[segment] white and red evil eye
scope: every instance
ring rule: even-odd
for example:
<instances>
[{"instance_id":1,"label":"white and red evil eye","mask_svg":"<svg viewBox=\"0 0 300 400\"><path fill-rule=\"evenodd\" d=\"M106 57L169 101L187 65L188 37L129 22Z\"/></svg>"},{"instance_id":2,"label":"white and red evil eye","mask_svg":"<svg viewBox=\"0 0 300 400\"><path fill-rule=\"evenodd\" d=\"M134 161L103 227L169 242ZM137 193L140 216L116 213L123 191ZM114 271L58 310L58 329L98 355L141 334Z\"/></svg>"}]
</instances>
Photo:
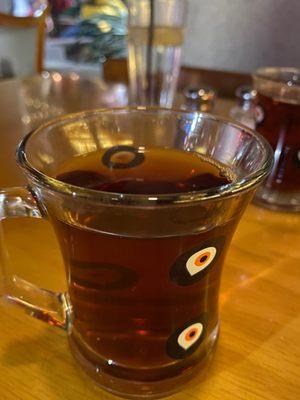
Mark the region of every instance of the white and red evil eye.
<instances>
[{"instance_id":1,"label":"white and red evil eye","mask_svg":"<svg viewBox=\"0 0 300 400\"><path fill-rule=\"evenodd\" d=\"M201 281L204 276L214 267L221 258L223 249L225 245L226 241L224 236L211 238L201 243L196 247L190 249L179 256L171 267L170 270L170 280L177 285L182 286L194 285Z\"/></svg>"},{"instance_id":2,"label":"white and red evil eye","mask_svg":"<svg viewBox=\"0 0 300 400\"><path fill-rule=\"evenodd\" d=\"M197 252L190 257L189 258L186 263L186 267L190 275L192 276L198 273L203 270L211 264L215 257L217 253L217 249L214 247L207 247Z\"/></svg>"},{"instance_id":3,"label":"white and red evil eye","mask_svg":"<svg viewBox=\"0 0 300 400\"><path fill-rule=\"evenodd\" d=\"M209 318L207 313L203 313L197 317L192 319L184 324L178 327L170 336L167 341L166 346L166 351L169 357L173 359L182 359L188 357L196 351L204 340L206 336L206 331L208 324Z\"/></svg>"},{"instance_id":4,"label":"white and red evil eye","mask_svg":"<svg viewBox=\"0 0 300 400\"><path fill-rule=\"evenodd\" d=\"M194 344L199 340L203 331L203 325L200 323L195 323L187 328L179 335L178 340L178 344L185 350L187 350Z\"/></svg>"}]
</instances>

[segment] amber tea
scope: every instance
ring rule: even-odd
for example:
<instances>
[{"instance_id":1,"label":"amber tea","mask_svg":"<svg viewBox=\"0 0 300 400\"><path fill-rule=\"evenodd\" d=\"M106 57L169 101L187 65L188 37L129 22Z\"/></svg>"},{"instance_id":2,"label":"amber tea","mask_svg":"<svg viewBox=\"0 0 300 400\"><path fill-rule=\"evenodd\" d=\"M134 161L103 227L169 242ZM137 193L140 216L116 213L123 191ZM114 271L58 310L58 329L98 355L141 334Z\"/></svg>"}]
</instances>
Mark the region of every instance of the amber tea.
<instances>
[{"instance_id":1,"label":"amber tea","mask_svg":"<svg viewBox=\"0 0 300 400\"><path fill-rule=\"evenodd\" d=\"M203 190L228 184L232 179L232 175L226 167L215 161L200 155L195 152L186 152L181 150L162 148L147 149L143 147L136 149L130 146L115 146L106 151L91 153L85 156L76 157L66 161L57 174L56 178L66 183L95 190L128 194L157 194L180 193Z\"/></svg>"},{"instance_id":2,"label":"amber tea","mask_svg":"<svg viewBox=\"0 0 300 400\"><path fill-rule=\"evenodd\" d=\"M259 204L275 210L300 212L300 70L296 68L282 67L264 67L259 69L253 74L254 86L258 93L257 100L257 120L256 129L260 133L269 141L274 151L274 164L271 173L257 192L254 200Z\"/></svg>"},{"instance_id":3,"label":"amber tea","mask_svg":"<svg viewBox=\"0 0 300 400\"><path fill-rule=\"evenodd\" d=\"M164 109L139 107L135 108L96 110L65 116L47 123L25 137L19 146L17 154L19 164L27 175L28 188L13 188L2 191L2 218L21 216L46 217L55 230L64 260L68 289L65 293L41 289L5 271L6 295L10 301L25 308L29 314L50 324L63 328L67 333L72 352L78 364L105 390L130 399L153 399L168 396L179 390L197 374L197 383L202 379L198 371L205 371L216 347L220 321L218 309L218 301L222 266L234 231L255 190L268 174L272 166L272 151L267 142L253 131L211 115Z\"/></svg>"},{"instance_id":4,"label":"amber tea","mask_svg":"<svg viewBox=\"0 0 300 400\"><path fill-rule=\"evenodd\" d=\"M117 377L131 380L154 381L171 377L185 371L198 362L199 358L205 355L210 336L216 332L218 321L218 296L222 262L236 223L230 222L206 232L191 235L147 238L108 235L83 229L55 220L54 224L62 249L70 281L69 291L74 313L74 338L78 340L77 345L88 344L80 350L91 363L97 363L103 372L107 369ZM117 146L104 151L73 158L64 163L56 177L66 183L90 189L128 194L146 194L151 195L197 191L229 184L233 178L229 170L217 162L193 152L165 148L137 149L127 146ZM101 231L101 219L96 224ZM90 219L95 218L91 209ZM137 223L132 219L131 224Z\"/></svg>"},{"instance_id":5,"label":"amber tea","mask_svg":"<svg viewBox=\"0 0 300 400\"><path fill-rule=\"evenodd\" d=\"M290 102L270 97L258 93L258 99L260 114L259 122L256 129L269 141L275 152L275 161L273 169L267 181L268 188L283 192L300 192L300 102Z\"/></svg>"}]
</instances>

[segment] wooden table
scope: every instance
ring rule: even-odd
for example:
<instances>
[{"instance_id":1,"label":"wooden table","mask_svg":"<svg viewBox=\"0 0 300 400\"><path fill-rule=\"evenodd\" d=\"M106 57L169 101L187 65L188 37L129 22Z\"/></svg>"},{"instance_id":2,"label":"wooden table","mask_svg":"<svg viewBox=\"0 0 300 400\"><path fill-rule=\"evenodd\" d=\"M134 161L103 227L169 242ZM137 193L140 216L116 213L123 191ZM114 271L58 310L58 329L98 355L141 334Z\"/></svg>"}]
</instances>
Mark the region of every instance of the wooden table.
<instances>
[{"instance_id":1,"label":"wooden table","mask_svg":"<svg viewBox=\"0 0 300 400\"><path fill-rule=\"evenodd\" d=\"M222 321L221 334L214 362L204 380L170 398L174 400L202 399L209 400L300 400L300 307L300 216L270 212L250 205L238 228L226 261L221 292L221 313ZM20 311L2 301L0 308L0 400L107 400L116 398L100 390L77 366L69 351L65 333L26 316ZM14 148L20 137L36 123L36 119L29 121L25 105L32 105L28 98L40 101L47 101L52 105L70 111L98 106L125 102L122 86L108 86L98 81L78 80L76 76L60 79L58 75L45 78L34 78L22 84L17 81L0 82L0 186L18 185L24 182L14 163ZM51 228L46 221L24 219L4 222L5 239L10 253L9 265L15 273L46 288L60 290L65 288L64 274L61 257Z\"/></svg>"}]
</instances>

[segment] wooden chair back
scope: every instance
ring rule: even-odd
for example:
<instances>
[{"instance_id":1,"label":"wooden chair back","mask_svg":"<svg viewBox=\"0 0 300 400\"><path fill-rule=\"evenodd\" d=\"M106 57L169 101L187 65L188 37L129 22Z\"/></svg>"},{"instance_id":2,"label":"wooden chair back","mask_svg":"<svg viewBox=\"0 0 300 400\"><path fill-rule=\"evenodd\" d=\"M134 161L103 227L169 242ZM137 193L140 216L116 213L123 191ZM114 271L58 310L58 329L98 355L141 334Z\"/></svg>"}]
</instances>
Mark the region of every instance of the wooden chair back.
<instances>
[{"instance_id":1,"label":"wooden chair back","mask_svg":"<svg viewBox=\"0 0 300 400\"><path fill-rule=\"evenodd\" d=\"M33 74L42 72L43 68L45 33L47 10L47 8L42 11L40 15L36 17L18 17L1 13L0 14L0 60L10 63L16 75L20 76Z\"/></svg>"}]
</instances>

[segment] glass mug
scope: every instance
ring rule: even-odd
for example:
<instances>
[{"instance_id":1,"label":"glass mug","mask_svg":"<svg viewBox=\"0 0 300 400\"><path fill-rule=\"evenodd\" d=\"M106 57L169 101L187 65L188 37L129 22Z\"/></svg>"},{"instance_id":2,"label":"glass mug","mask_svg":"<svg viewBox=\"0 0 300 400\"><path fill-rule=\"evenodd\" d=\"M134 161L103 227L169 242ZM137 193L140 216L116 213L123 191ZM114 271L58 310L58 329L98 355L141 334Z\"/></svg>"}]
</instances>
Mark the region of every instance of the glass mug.
<instances>
[{"instance_id":1,"label":"glass mug","mask_svg":"<svg viewBox=\"0 0 300 400\"><path fill-rule=\"evenodd\" d=\"M206 365L216 342L219 330L218 299L222 265L233 234L242 215L256 188L272 168L272 150L264 139L251 130L207 114L144 107L121 109L99 110L65 116L45 124L24 138L17 151L18 162L27 176L28 188L2 189L0 199L1 219L26 216L47 218L54 228L64 258L68 288L68 293L53 293L39 288L14 275L5 274L5 297L26 309L29 314L67 331L71 349L76 359L86 372L107 391L128 398L159 398L177 391ZM156 195L123 194L95 191L66 184L53 178L59 166L70 158L117 145L176 148L208 155L229 167L237 177L234 182L224 186L196 192ZM200 255L200 266L194 261Z\"/></svg>"},{"instance_id":2,"label":"glass mug","mask_svg":"<svg viewBox=\"0 0 300 400\"><path fill-rule=\"evenodd\" d=\"M253 76L255 89L257 90L257 103L256 114L257 120L256 127L257 131L267 139L275 152L275 158L272 172L258 191L255 200L259 204L275 210L296 211L300 211L300 69L294 68L264 67L257 70Z\"/></svg>"}]
</instances>

